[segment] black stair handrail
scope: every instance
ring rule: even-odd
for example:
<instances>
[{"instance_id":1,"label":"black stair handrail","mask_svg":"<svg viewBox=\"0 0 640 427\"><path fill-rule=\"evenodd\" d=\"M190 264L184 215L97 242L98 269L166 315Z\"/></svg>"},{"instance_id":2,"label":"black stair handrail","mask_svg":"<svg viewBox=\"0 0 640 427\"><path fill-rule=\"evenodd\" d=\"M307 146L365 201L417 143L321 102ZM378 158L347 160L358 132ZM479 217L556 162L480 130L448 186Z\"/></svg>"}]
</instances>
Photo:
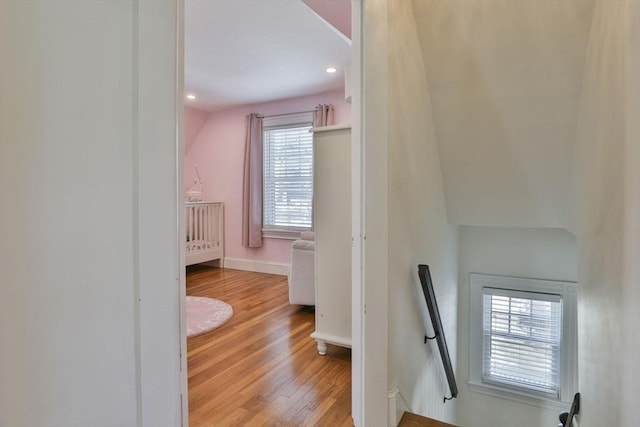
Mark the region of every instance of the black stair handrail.
<instances>
[{"instance_id":1,"label":"black stair handrail","mask_svg":"<svg viewBox=\"0 0 640 427\"><path fill-rule=\"evenodd\" d=\"M450 357L438 308L432 281L428 265L419 264L418 267L418 272L429 313L435 336L429 337L425 335L424 340L425 344L429 340L434 339L436 340L450 391L451 397L444 397L444 402L457 397L458 391L455 376Z\"/></svg>"}]
</instances>

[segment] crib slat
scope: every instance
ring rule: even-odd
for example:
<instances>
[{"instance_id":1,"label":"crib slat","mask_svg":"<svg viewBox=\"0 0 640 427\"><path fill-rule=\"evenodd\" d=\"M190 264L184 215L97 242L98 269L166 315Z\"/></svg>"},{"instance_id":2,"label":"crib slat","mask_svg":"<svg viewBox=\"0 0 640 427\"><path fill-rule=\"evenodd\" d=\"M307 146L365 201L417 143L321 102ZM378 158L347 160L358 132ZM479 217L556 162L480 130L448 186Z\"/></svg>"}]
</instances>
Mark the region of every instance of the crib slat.
<instances>
[{"instance_id":1,"label":"crib slat","mask_svg":"<svg viewBox=\"0 0 640 427\"><path fill-rule=\"evenodd\" d=\"M186 218L187 222L186 231L188 243L187 247L189 252L191 247L191 243L193 239L193 233L191 227L192 221L191 219L193 207L187 206L186 211Z\"/></svg>"},{"instance_id":2,"label":"crib slat","mask_svg":"<svg viewBox=\"0 0 640 427\"><path fill-rule=\"evenodd\" d=\"M217 244L215 240L214 226L215 216L215 206L211 205L213 206L209 206L210 214L209 212L208 219L208 234L207 238L209 242L211 242L214 247L217 247Z\"/></svg>"},{"instance_id":3,"label":"crib slat","mask_svg":"<svg viewBox=\"0 0 640 427\"><path fill-rule=\"evenodd\" d=\"M187 242L186 243L186 265L213 260L220 259L222 266L223 250L223 204L220 202L195 202L191 203L185 203L185 214Z\"/></svg>"}]
</instances>

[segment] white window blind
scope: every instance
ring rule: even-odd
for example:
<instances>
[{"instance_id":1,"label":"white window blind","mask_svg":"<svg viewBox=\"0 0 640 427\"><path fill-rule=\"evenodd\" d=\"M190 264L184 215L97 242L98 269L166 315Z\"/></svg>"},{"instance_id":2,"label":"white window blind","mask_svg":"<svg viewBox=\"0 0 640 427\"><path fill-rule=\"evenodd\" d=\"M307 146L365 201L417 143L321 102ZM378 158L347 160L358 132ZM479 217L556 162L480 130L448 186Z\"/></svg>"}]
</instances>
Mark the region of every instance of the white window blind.
<instances>
[{"instance_id":1,"label":"white window blind","mask_svg":"<svg viewBox=\"0 0 640 427\"><path fill-rule=\"evenodd\" d=\"M483 287L483 352L482 373L484 382L493 383L531 390L558 398L560 391L561 375L562 300L560 295L520 291L488 287Z\"/></svg>"},{"instance_id":2,"label":"white window blind","mask_svg":"<svg viewBox=\"0 0 640 427\"><path fill-rule=\"evenodd\" d=\"M263 122L263 147L264 152L263 177L263 230L268 231L293 231L310 230L312 226L313 180L313 149L311 128L312 113L270 118L265 118Z\"/></svg>"}]
</instances>

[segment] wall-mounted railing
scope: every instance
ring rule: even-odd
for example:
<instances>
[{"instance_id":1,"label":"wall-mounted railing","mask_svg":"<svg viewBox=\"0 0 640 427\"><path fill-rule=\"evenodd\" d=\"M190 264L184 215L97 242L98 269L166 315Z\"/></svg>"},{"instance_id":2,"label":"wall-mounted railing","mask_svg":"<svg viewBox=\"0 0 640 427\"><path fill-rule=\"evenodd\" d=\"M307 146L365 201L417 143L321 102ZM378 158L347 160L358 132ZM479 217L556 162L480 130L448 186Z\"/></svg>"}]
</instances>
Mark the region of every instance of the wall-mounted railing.
<instances>
[{"instance_id":1,"label":"wall-mounted railing","mask_svg":"<svg viewBox=\"0 0 640 427\"><path fill-rule=\"evenodd\" d=\"M434 339L437 344L451 396L450 397L444 396L444 402L457 397L458 391L455 376L450 357L438 308L432 281L428 265L418 265L418 272L434 333L432 337L425 335L425 343L429 340Z\"/></svg>"},{"instance_id":2,"label":"wall-mounted railing","mask_svg":"<svg viewBox=\"0 0 640 427\"><path fill-rule=\"evenodd\" d=\"M575 395L569 412L564 412L559 415L560 424L558 424L558 427L573 427L573 420L574 416L580 413L580 393L576 393Z\"/></svg>"}]
</instances>

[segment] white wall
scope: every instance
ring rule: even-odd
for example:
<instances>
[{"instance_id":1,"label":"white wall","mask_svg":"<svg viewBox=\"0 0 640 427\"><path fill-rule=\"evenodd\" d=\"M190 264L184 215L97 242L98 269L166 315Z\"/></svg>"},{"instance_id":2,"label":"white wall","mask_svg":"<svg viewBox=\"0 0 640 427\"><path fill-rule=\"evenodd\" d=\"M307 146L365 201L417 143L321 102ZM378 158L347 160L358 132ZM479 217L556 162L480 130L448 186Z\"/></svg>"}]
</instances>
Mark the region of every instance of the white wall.
<instances>
[{"instance_id":1,"label":"white wall","mask_svg":"<svg viewBox=\"0 0 640 427\"><path fill-rule=\"evenodd\" d=\"M457 378L460 390L457 412L457 424L464 427L490 427L514 425L524 427L557 426L558 415L561 411L556 408L544 408L491 396L470 390L467 384L469 380L469 331L470 327L469 310L469 273L478 273L566 281L576 281L577 272L576 249L576 239L569 231L559 229L460 226L459 231L458 249L459 263L458 337L458 355Z\"/></svg>"},{"instance_id":2,"label":"white wall","mask_svg":"<svg viewBox=\"0 0 640 427\"><path fill-rule=\"evenodd\" d=\"M449 350L454 367L456 362L456 318L457 296L456 227L448 225L438 148L435 135L430 96L411 2L389 1L388 6L388 52L389 82L388 107L388 190L389 340L389 386L397 385L403 398L411 412L450 422L454 421L456 402L452 401L443 404L443 396L451 396L448 387L441 380L442 366L433 352L435 346L425 345L423 340L428 322L428 314L417 274L417 264L429 264Z\"/></svg>"},{"instance_id":3,"label":"white wall","mask_svg":"<svg viewBox=\"0 0 640 427\"><path fill-rule=\"evenodd\" d=\"M469 0L461 1L413 0L434 114L434 120L441 158L449 223L470 225L529 227L563 227L570 179L570 162L579 104L581 83L590 28L593 0L515 1Z\"/></svg>"},{"instance_id":4,"label":"white wall","mask_svg":"<svg viewBox=\"0 0 640 427\"><path fill-rule=\"evenodd\" d=\"M395 91L402 95L403 80L412 81L414 93L432 100L435 131L440 152L449 222L461 224L531 227L568 227L578 239L559 229L486 229L464 227L460 239L460 323L458 375L464 386L468 340L464 333L468 273L472 270L486 273L525 275L547 278L578 279L579 315L579 383L583 398L581 426L636 425L637 397L640 393L637 330L640 326L640 313L635 306L640 298L640 237L640 80L640 3L634 0L609 1L507 2L457 2L413 1L427 74L428 91L413 82L415 67L394 70L393 61L389 61L389 187L383 181L378 188L389 197L390 366L399 365L396 347L403 339L395 336L396 314L407 300L393 282L403 270L392 263L402 255L393 253L402 244L413 246L420 233L400 235L411 224L410 202L403 200L404 187L394 186L396 172L409 174L411 163L402 166L408 170L394 170L394 123ZM461 394L458 424L472 427L514 424L511 414L523 425L555 425L557 412L521 405L477 395L472 397L466 390ZM389 55L397 59L412 55L410 39L393 40L404 35L389 22ZM430 117L413 111L405 113L413 127ZM402 16L404 5L388 6L391 16ZM401 375L392 370L388 377L402 383ZM423 373L414 366L409 372L418 377ZM408 224L396 225L395 217L405 219ZM404 361L416 355L405 349ZM407 105L413 105L413 96L405 96Z\"/></svg>"},{"instance_id":5,"label":"white wall","mask_svg":"<svg viewBox=\"0 0 640 427\"><path fill-rule=\"evenodd\" d=\"M583 82L582 99L575 149L574 199L572 205L571 226L578 238L578 250L580 387L582 395L580 427L610 425L633 426L638 424L638 397L640 393L640 374L638 334L640 315L637 305L640 300L640 169L640 81L640 4L636 1L605 1L596 2Z\"/></svg>"},{"instance_id":6,"label":"white wall","mask_svg":"<svg viewBox=\"0 0 640 427\"><path fill-rule=\"evenodd\" d=\"M386 190L388 179L387 165L388 147L388 118L387 109L388 97L387 0L362 0L362 21L361 36L362 56L361 141L360 152L353 157L359 160L360 167L353 168L360 171L360 189L361 209L354 210L355 214L361 213L361 267L362 293L353 298L363 303L358 307L362 317L362 345L360 349L364 361L360 371L364 397L360 406L360 427L377 427L388 418L387 404L388 318L388 194ZM358 135L358 126L355 122L355 135ZM357 331L353 336L358 337Z\"/></svg>"},{"instance_id":7,"label":"white wall","mask_svg":"<svg viewBox=\"0 0 640 427\"><path fill-rule=\"evenodd\" d=\"M0 426L84 427L177 425L180 414L179 387L178 282L176 152L176 40L176 3L166 2L151 9L134 1L75 2L62 0L53 2L0 1L0 187L0 343Z\"/></svg>"}]
</instances>

